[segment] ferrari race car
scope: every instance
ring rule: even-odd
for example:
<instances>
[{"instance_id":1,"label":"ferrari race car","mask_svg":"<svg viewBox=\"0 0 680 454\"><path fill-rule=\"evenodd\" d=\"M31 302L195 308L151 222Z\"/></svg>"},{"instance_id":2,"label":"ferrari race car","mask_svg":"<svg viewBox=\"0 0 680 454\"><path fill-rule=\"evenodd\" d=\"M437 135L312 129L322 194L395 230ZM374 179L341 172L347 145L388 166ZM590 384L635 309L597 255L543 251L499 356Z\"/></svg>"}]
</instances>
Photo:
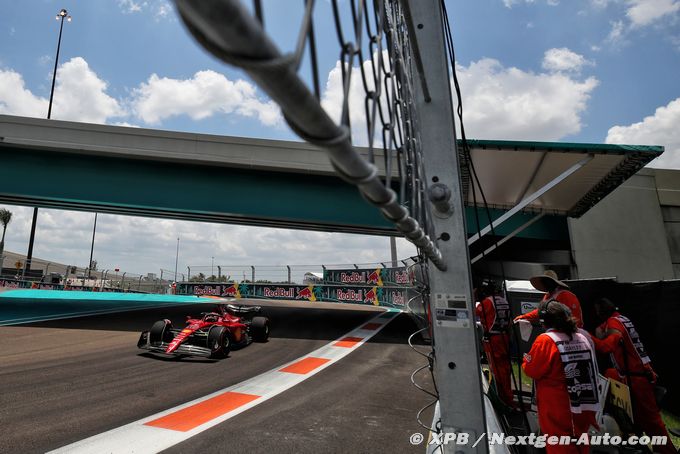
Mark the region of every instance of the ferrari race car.
<instances>
[{"instance_id":1,"label":"ferrari race car","mask_svg":"<svg viewBox=\"0 0 680 454\"><path fill-rule=\"evenodd\" d=\"M156 353L180 356L201 356L213 358L226 358L232 348L245 347L254 341L263 342L268 340L270 330L268 318L261 315L262 311L260 306L240 306L229 304L218 304L215 312L203 312L198 319L187 315L186 325L183 329L174 328L170 320L161 320L154 323L150 330L142 332L137 345L140 349L144 349Z\"/></svg>"}]
</instances>

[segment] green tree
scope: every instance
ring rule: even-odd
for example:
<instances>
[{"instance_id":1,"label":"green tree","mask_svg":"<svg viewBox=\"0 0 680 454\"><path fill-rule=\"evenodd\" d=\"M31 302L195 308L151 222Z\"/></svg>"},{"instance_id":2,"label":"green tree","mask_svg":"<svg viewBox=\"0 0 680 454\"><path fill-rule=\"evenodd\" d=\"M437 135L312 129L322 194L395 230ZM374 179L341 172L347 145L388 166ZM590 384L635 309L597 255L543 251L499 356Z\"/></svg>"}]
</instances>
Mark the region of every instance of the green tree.
<instances>
[{"instance_id":1,"label":"green tree","mask_svg":"<svg viewBox=\"0 0 680 454\"><path fill-rule=\"evenodd\" d=\"M3 230L2 237L0 241L0 269L2 266L2 261L4 249L4 243L6 230L7 226L10 222L12 217L12 213L8 210L4 209L0 209L0 223L2 224Z\"/></svg>"}]
</instances>

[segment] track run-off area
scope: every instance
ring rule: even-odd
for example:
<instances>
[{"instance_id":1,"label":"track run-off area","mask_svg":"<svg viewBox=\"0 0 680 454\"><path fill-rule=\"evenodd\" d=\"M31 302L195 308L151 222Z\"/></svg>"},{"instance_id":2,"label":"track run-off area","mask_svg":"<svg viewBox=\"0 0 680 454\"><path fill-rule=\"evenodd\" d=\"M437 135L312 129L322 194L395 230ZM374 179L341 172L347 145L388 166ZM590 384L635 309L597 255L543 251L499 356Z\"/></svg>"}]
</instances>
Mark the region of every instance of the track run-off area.
<instances>
[{"instance_id":1,"label":"track run-off area","mask_svg":"<svg viewBox=\"0 0 680 454\"><path fill-rule=\"evenodd\" d=\"M0 326L0 423L4 432L0 440L0 453L78 452L266 452L423 452L424 446L412 446L409 439L415 431L427 435L415 420L416 413L432 399L411 385L410 374L425 361L407 345L407 337L417 329L408 315L371 306L299 301L239 300L239 303L259 305L271 321L271 339L231 352L227 359L175 358L151 354L135 347L141 331L148 330L155 320L170 318L175 326L182 326L186 316L214 309L212 303L184 304L4 326ZM426 413L423 421L431 421L430 413Z\"/></svg>"}]
</instances>

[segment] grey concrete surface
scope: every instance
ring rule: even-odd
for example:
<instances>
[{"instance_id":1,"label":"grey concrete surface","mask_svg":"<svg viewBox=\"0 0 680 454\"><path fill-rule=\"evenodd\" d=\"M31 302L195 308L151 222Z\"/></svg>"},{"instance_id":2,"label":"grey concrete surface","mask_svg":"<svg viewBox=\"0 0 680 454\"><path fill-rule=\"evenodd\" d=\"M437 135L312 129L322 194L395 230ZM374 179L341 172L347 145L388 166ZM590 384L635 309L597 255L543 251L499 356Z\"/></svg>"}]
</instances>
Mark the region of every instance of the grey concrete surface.
<instances>
[{"instance_id":1,"label":"grey concrete surface","mask_svg":"<svg viewBox=\"0 0 680 454\"><path fill-rule=\"evenodd\" d=\"M186 315L208 309L195 306L148 310L0 328L0 423L2 427L0 453L37 453L60 447L214 392L293 360L337 338L376 314L371 310L355 310L348 306L324 304L301 308L278 303L264 308L272 323L272 337L269 342L234 351L226 360L214 361L201 358L179 360L153 357L135 348L140 330L148 329L156 319L169 318L179 325ZM410 386L408 377L420 359L405 343L406 336L413 327L407 318L393 322L371 342L297 387L195 437L186 444L175 446L177 452L234 452L236 448L252 452L285 452L304 452L324 446L323 452L396 452L389 447L408 449L408 435L417 429L414 420L416 411L427 402L426 396ZM268 434L288 434L288 438L264 437Z\"/></svg>"}]
</instances>

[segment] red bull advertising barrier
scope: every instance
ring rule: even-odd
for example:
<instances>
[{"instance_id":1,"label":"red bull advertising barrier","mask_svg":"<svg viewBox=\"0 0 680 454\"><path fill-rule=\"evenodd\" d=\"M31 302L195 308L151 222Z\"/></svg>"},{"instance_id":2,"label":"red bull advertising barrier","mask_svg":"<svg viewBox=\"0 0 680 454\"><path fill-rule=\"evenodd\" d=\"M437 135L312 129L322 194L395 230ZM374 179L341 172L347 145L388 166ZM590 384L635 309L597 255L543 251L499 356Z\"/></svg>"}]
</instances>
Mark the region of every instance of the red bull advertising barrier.
<instances>
[{"instance_id":1,"label":"red bull advertising barrier","mask_svg":"<svg viewBox=\"0 0 680 454\"><path fill-rule=\"evenodd\" d=\"M405 267L389 268L378 267L369 269L326 269L324 272L324 284L352 285L372 285L381 287L384 286L402 286L407 287L411 286L412 280L409 270Z\"/></svg>"},{"instance_id":2,"label":"red bull advertising barrier","mask_svg":"<svg viewBox=\"0 0 680 454\"><path fill-rule=\"evenodd\" d=\"M322 283L305 285L282 283L261 283L239 282L220 283L202 282L198 283L186 282L178 283L177 293L189 295L206 295L239 298L255 298L318 301L376 305L401 308L406 306L411 290L413 279L412 269L404 267L390 268L379 267L360 269L325 269Z\"/></svg>"},{"instance_id":3,"label":"red bull advertising barrier","mask_svg":"<svg viewBox=\"0 0 680 454\"><path fill-rule=\"evenodd\" d=\"M238 298L254 298L288 300L319 301L376 305L401 308L405 306L409 289L405 287L385 286L346 286L322 284L308 285L256 283L186 283L182 282L177 285L178 294L205 296L204 295Z\"/></svg>"}]
</instances>

